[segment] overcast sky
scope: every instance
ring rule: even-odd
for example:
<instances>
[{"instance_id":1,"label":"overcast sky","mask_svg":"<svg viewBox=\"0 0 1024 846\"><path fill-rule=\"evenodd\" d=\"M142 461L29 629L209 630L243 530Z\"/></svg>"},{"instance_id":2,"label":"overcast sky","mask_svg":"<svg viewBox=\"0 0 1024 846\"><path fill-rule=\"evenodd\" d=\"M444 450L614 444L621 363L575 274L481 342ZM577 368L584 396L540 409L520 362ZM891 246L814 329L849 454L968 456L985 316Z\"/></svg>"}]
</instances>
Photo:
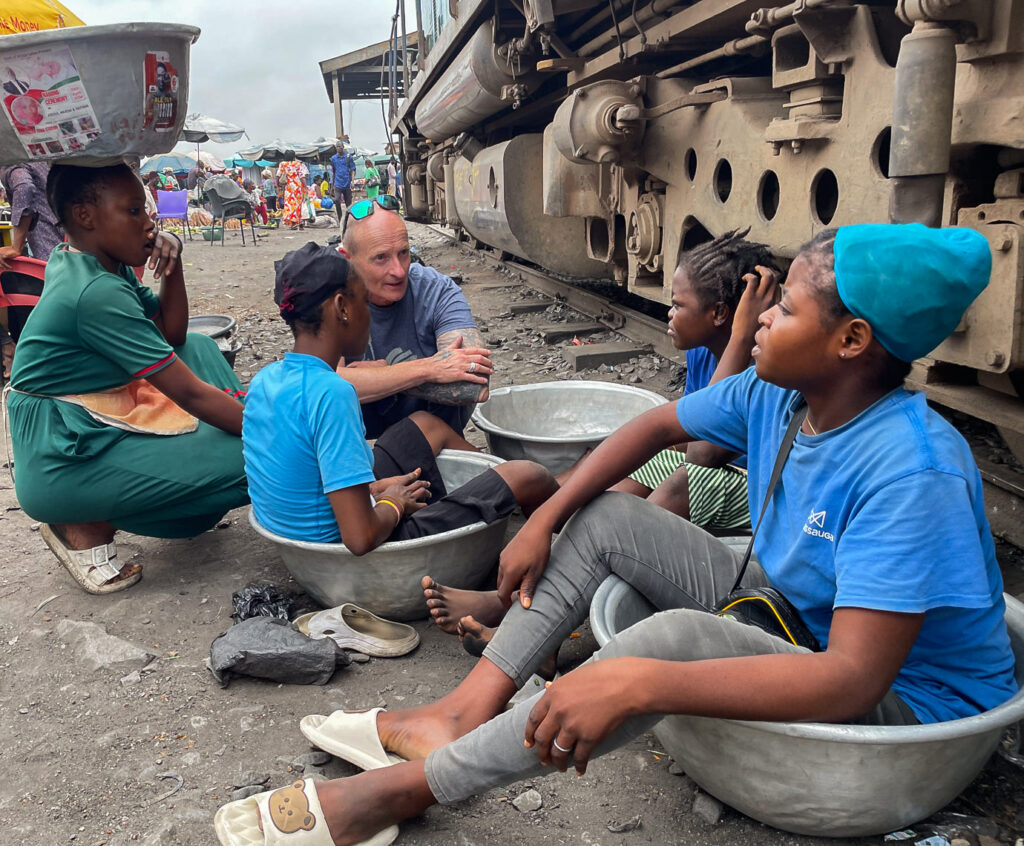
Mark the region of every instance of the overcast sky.
<instances>
[{"instance_id":1,"label":"overcast sky","mask_svg":"<svg viewBox=\"0 0 1024 846\"><path fill-rule=\"evenodd\" d=\"M135 21L178 22L201 27L202 33L192 48L188 113L201 112L245 127L248 137L230 145L205 144L202 148L224 158L240 149L277 138L300 143L336 134L332 107L317 62L388 39L396 0L249 0L243 4L213 0L66 0L66 5L88 25ZM382 151L387 137L378 101L346 102L343 115L349 136L356 146ZM414 0L407 0L407 28L415 30Z\"/></svg>"}]
</instances>

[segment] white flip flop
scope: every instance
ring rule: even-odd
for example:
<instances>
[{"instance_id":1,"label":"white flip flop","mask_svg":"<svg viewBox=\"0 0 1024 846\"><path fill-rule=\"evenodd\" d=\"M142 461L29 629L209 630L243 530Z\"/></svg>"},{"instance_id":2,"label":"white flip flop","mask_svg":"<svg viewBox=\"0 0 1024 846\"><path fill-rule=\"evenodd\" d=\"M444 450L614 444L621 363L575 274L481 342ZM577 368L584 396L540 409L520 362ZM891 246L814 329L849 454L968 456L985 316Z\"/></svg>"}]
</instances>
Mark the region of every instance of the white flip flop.
<instances>
[{"instance_id":1,"label":"white flip flop","mask_svg":"<svg viewBox=\"0 0 1024 846\"><path fill-rule=\"evenodd\" d=\"M385 709L377 707L362 711L350 711L338 710L327 716L316 714L303 717L299 723L301 733L315 746L364 770L382 768L407 760L385 750L380 740L377 728L377 714Z\"/></svg>"},{"instance_id":2,"label":"white flip flop","mask_svg":"<svg viewBox=\"0 0 1024 846\"><path fill-rule=\"evenodd\" d=\"M409 653L418 646L420 639L415 629L408 625L383 619L364 609L351 603L346 603L337 607L312 614L303 615L293 621L293 625L301 632L315 639L330 637L339 647L377 657L398 657Z\"/></svg>"},{"instance_id":3,"label":"white flip flop","mask_svg":"<svg viewBox=\"0 0 1024 846\"><path fill-rule=\"evenodd\" d=\"M333 841L312 779L307 778L278 789L262 793L226 804L217 811L214 821L215 830L222 846L333 846ZM389 846L399 835L399 826L390 826L358 846Z\"/></svg>"}]
</instances>

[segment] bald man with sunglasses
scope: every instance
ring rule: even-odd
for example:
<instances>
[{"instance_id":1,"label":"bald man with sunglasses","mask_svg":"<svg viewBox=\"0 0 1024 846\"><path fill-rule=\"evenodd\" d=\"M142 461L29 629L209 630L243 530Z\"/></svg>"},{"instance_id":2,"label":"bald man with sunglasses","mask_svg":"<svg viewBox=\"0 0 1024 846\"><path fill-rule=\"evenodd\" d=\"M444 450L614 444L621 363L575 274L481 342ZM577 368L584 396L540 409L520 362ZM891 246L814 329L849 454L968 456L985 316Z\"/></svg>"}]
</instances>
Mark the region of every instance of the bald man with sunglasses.
<instances>
[{"instance_id":1,"label":"bald man with sunglasses","mask_svg":"<svg viewBox=\"0 0 1024 846\"><path fill-rule=\"evenodd\" d=\"M463 294L452 279L425 265L412 265L407 227L397 211L399 205L396 197L385 195L353 204L346 213L343 225L343 245L357 274L366 283L371 313L371 340L363 361L342 362L337 372L354 386L361 402L368 439L379 436L387 427L419 410L429 411L461 434L476 404L487 399L493 364Z\"/></svg>"}]
</instances>

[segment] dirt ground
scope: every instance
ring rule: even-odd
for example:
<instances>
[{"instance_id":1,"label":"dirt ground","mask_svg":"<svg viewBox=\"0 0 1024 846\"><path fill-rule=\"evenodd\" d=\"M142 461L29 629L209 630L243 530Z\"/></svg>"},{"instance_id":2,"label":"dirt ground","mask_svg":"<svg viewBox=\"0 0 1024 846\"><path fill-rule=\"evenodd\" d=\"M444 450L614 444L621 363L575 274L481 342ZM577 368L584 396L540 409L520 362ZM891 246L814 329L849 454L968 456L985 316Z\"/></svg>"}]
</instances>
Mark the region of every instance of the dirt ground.
<instances>
[{"instance_id":1,"label":"dirt ground","mask_svg":"<svg viewBox=\"0 0 1024 846\"><path fill-rule=\"evenodd\" d=\"M80 591L45 547L32 520L19 509L9 477L0 477L0 529L5 540L6 564L0 576L0 732L0 843L180 846L215 843L212 815L237 789L256 784L283 786L301 771L333 777L353 772L338 760L321 764L297 729L302 715L379 705L401 707L432 700L452 688L473 665L457 641L425 621L416 624L423 644L409 657L350 665L324 686L291 686L241 679L222 690L205 666L211 641L230 625L231 593L255 580L295 586L273 550L249 529L243 509L230 514L220 527L192 540L170 541L119 535L121 555L146 565L142 583L105 599ZM435 809L403 826L399 843L519 846L523 843L616 846L638 844L810 844L824 841L778 833L726 808L717 820L714 804L702 798L694 809L695 789L649 735L592 765L586 777L552 776L498 790L453 807ZM540 314L511 317L509 303L532 295L496 267L490 255L469 255L429 229L413 226L413 241L427 263L461 278L464 290L494 352L496 385L567 378L623 380L672 396L676 365L649 355L612 371L570 374L557 347L545 346L533 327L573 316L559 304ZM242 344L235 367L244 382L288 348L289 334L272 303L273 261L308 240L303 233L272 232L256 248L229 237L226 246L188 243L184 257L193 313L229 313L240 322L234 335ZM971 843L1013 843L1024 831L1022 769L997 756L982 775L950 809ZM544 804L536 811L518 811L511 800L533 787ZM334 231L325 228L307 234L323 243ZM589 639L586 632L574 644L577 661ZM470 430L474 442L484 445L480 432ZM881 843L876 839L831 842ZM917 825L920 840L930 829Z\"/></svg>"}]
</instances>

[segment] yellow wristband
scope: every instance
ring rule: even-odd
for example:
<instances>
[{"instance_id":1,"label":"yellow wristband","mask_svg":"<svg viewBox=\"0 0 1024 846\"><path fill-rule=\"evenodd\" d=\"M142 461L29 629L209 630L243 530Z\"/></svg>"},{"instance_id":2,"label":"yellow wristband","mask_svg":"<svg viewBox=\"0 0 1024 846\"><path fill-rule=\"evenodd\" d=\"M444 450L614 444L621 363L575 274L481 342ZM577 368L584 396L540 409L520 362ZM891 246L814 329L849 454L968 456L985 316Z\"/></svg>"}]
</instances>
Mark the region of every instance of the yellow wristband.
<instances>
[{"instance_id":1,"label":"yellow wristband","mask_svg":"<svg viewBox=\"0 0 1024 846\"><path fill-rule=\"evenodd\" d=\"M395 511L400 522L403 516L403 511L397 504L390 500L386 499L377 499L376 502L378 504L386 504L392 507Z\"/></svg>"}]
</instances>

